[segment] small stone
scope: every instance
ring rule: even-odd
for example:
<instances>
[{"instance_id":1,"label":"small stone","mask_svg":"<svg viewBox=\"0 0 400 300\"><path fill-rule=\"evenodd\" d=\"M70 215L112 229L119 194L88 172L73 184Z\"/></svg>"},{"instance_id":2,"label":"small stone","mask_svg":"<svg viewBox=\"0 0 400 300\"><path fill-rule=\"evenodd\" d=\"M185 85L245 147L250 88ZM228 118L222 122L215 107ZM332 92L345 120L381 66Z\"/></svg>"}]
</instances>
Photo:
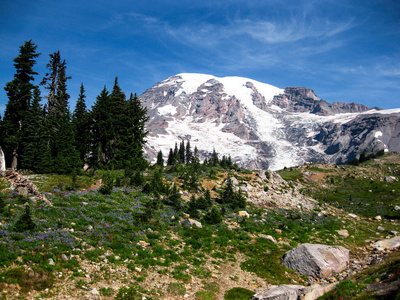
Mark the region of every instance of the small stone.
<instances>
[{"instance_id":1,"label":"small stone","mask_svg":"<svg viewBox=\"0 0 400 300\"><path fill-rule=\"evenodd\" d=\"M77 224L73 222L69 223L73 226L75 226Z\"/></svg>"},{"instance_id":2,"label":"small stone","mask_svg":"<svg viewBox=\"0 0 400 300\"><path fill-rule=\"evenodd\" d=\"M377 230L381 231L385 231L385 228L381 226L379 226L378 225Z\"/></svg>"},{"instance_id":3,"label":"small stone","mask_svg":"<svg viewBox=\"0 0 400 300\"><path fill-rule=\"evenodd\" d=\"M88 225L88 230L93 230L93 226L92 225Z\"/></svg>"},{"instance_id":4,"label":"small stone","mask_svg":"<svg viewBox=\"0 0 400 300\"><path fill-rule=\"evenodd\" d=\"M399 211L400 210L400 206L396 205L394 208L395 211Z\"/></svg>"},{"instance_id":5,"label":"small stone","mask_svg":"<svg viewBox=\"0 0 400 300\"><path fill-rule=\"evenodd\" d=\"M354 214L350 213L349 215L348 213L348 216L355 219L359 219L359 216L358 216Z\"/></svg>"},{"instance_id":6,"label":"small stone","mask_svg":"<svg viewBox=\"0 0 400 300\"><path fill-rule=\"evenodd\" d=\"M250 216L247 211L239 211L239 215L240 217L244 217L249 218Z\"/></svg>"},{"instance_id":7,"label":"small stone","mask_svg":"<svg viewBox=\"0 0 400 300\"><path fill-rule=\"evenodd\" d=\"M349 235L348 230L344 229L345 230L337 230L336 232L341 236L347 238Z\"/></svg>"},{"instance_id":8,"label":"small stone","mask_svg":"<svg viewBox=\"0 0 400 300\"><path fill-rule=\"evenodd\" d=\"M378 221L381 221L382 219L382 217L378 215L378 217L377 215L374 219Z\"/></svg>"},{"instance_id":9,"label":"small stone","mask_svg":"<svg viewBox=\"0 0 400 300\"><path fill-rule=\"evenodd\" d=\"M143 270L141 268L137 267L135 267L135 271L139 272L139 273Z\"/></svg>"},{"instance_id":10,"label":"small stone","mask_svg":"<svg viewBox=\"0 0 400 300\"><path fill-rule=\"evenodd\" d=\"M68 257L64 254L62 254L61 257L64 261L68 261Z\"/></svg>"},{"instance_id":11,"label":"small stone","mask_svg":"<svg viewBox=\"0 0 400 300\"><path fill-rule=\"evenodd\" d=\"M48 262L49 260L49 265L54 266L55 264L54 260L52 258L49 258Z\"/></svg>"},{"instance_id":12,"label":"small stone","mask_svg":"<svg viewBox=\"0 0 400 300\"><path fill-rule=\"evenodd\" d=\"M96 288L94 288L91 290L91 294L95 295L99 295L99 293Z\"/></svg>"}]
</instances>

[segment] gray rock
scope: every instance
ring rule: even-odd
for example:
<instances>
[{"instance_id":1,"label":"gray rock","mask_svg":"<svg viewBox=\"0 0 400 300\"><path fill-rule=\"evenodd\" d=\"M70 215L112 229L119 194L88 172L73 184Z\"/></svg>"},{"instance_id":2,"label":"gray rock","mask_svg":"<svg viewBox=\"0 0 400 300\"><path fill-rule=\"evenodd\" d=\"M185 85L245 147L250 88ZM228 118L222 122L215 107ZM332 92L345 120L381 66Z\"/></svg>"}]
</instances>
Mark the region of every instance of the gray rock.
<instances>
[{"instance_id":1,"label":"gray rock","mask_svg":"<svg viewBox=\"0 0 400 300\"><path fill-rule=\"evenodd\" d=\"M398 180L396 177L392 176L387 176L386 178L385 176L385 181L390 183L397 182Z\"/></svg>"},{"instance_id":2,"label":"gray rock","mask_svg":"<svg viewBox=\"0 0 400 300\"><path fill-rule=\"evenodd\" d=\"M383 226L379 226L378 225L377 230L381 231L385 231L386 230Z\"/></svg>"},{"instance_id":3,"label":"gray rock","mask_svg":"<svg viewBox=\"0 0 400 300\"><path fill-rule=\"evenodd\" d=\"M400 206L396 205L394 208L395 211L399 211L400 210Z\"/></svg>"},{"instance_id":4,"label":"gray rock","mask_svg":"<svg viewBox=\"0 0 400 300\"><path fill-rule=\"evenodd\" d=\"M54 260L51 258L49 258L48 263L49 261L49 265L54 266L55 264Z\"/></svg>"},{"instance_id":5,"label":"gray rock","mask_svg":"<svg viewBox=\"0 0 400 300\"><path fill-rule=\"evenodd\" d=\"M300 296L305 294L306 288L306 287L298 285L283 285L279 286L272 286L271 288L258 293L250 298L253 300L297 300Z\"/></svg>"},{"instance_id":6,"label":"gray rock","mask_svg":"<svg viewBox=\"0 0 400 300\"><path fill-rule=\"evenodd\" d=\"M62 254L61 257L64 261L68 261L68 257L64 254Z\"/></svg>"},{"instance_id":7,"label":"gray rock","mask_svg":"<svg viewBox=\"0 0 400 300\"><path fill-rule=\"evenodd\" d=\"M386 249L392 250L397 248L400 247L400 236L397 236L390 239L387 239L381 240L377 242L372 245L373 248L379 251L382 251Z\"/></svg>"},{"instance_id":8,"label":"gray rock","mask_svg":"<svg viewBox=\"0 0 400 300\"><path fill-rule=\"evenodd\" d=\"M300 274L320 278L324 278L328 277L334 273L339 273L348 267L350 259L349 254L349 250L341 246L332 246L317 244L310 244L306 243L295 248L286 253L281 259L282 264L291 269L298 271Z\"/></svg>"},{"instance_id":9,"label":"gray rock","mask_svg":"<svg viewBox=\"0 0 400 300\"><path fill-rule=\"evenodd\" d=\"M201 228L202 228L202 224L198 221L193 219L185 219L180 222L183 224L185 224L191 226L195 225L196 227Z\"/></svg>"}]
</instances>

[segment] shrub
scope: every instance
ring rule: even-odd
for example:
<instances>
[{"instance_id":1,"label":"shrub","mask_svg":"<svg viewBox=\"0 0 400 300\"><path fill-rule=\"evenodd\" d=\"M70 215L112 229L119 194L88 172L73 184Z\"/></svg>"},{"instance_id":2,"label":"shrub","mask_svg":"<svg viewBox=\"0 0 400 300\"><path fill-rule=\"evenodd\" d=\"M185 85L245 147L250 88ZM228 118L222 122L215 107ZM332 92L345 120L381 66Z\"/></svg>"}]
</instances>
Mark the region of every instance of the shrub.
<instances>
[{"instance_id":1,"label":"shrub","mask_svg":"<svg viewBox=\"0 0 400 300\"><path fill-rule=\"evenodd\" d=\"M227 300L247 300L251 298L255 293L253 291L243 288L239 287L235 287L225 292L224 299Z\"/></svg>"},{"instance_id":2,"label":"shrub","mask_svg":"<svg viewBox=\"0 0 400 300\"><path fill-rule=\"evenodd\" d=\"M113 190L114 183L114 179L111 173L110 172L106 172L103 176L103 183L100 189L99 190L101 194L107 195L111 194L112 188Z\"/></svg>"},{"instance_id":3,"label":"shrub","mask_svg":"<svg viewBox=\"0 0 400 300\"><path fill-rule=\"evenodd\" d=\"M218 209L218 208L214 206L204 217L204 221L208 224L212 225L221 223L223 219L223 217L221 213Z\"/></svg>"},{"instance_id":4,"label":"shrub","mask_svg":"<svg viewBox=\"0 0 400 300\"><path fill-rule=\"evenodd\" d=\"M14 226L15 231L19 232L23 232L34 229L36 225L33 221L30 214L30 206L28 205L25 206L25 210L24 212L17 221Z\"/></svg>"}]
</instances>

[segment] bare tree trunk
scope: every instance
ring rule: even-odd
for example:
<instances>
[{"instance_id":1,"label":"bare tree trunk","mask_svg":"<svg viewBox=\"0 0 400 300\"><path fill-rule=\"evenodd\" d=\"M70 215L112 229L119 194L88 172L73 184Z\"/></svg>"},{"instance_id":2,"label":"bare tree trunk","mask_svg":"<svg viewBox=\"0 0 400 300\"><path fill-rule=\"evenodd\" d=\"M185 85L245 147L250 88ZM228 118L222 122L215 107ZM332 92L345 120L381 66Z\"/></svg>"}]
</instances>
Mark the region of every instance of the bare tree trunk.
<instances>
[{"instance_id":1,"label":"bare tree trunk","mask_svg":"<svg viewBox=\"0 0 400 300\"><path fill-rule=\"evenodd\" d=\"M2 173L6 170L6 166L4 152L3 153L1 146L0 148L0 173Z\"/></svg>"},{"instance_id":2,"label":"bare tree trunk","mask_svg":"<svg viewBox=\"0 0 400 300\"><path fill-rule=\"evenodd\" d=\"M17 149L14 149L12 158L11 169L16 170L18 165L18 158Z\"/></svg>"}]
</instances>

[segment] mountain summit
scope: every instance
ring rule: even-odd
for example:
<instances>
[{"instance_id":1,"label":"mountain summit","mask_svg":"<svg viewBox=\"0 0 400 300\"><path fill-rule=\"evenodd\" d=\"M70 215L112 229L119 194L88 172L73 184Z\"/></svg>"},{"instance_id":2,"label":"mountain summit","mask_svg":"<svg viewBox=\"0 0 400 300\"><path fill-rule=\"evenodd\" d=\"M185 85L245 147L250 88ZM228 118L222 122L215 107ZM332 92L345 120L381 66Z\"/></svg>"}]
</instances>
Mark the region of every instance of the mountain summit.
<instances>
[{"instance_id":1,"label":"mountain summit","mask_svg":"<svg viewBox=\"0 0 400 300\"><path fill-rule=\"evenodd\" d=\"M239 77L227 77L219 78L209 74L177 74L157 84L138 97L148 109L150 119L147 124L148 135L147 154L148 159L154 159L158 151L162 150L164 155L180 141L190 141L192 148L197 147L202 158L209 157L214 149L221 155L231 156L233 162L250 169L270 169L275 170L310 162L345 163L360 156L363 152L372 153L380 150L391 151L400 151L400 109L384 110L370 108L360 104L335 102L330 103L317 97L313 90L302 87L289 87L282 89L250 79Z\"/></svg>"}]
</instances>

